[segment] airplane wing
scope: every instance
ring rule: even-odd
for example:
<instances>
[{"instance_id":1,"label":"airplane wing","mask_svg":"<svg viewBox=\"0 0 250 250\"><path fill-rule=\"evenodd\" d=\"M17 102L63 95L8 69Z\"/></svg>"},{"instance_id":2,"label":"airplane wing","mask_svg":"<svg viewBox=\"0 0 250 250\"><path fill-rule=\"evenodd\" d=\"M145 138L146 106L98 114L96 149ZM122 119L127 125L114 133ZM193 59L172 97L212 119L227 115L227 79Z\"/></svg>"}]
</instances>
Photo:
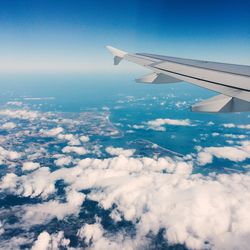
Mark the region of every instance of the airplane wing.
<instances>
[{"instance_id":1,"label":"airplane wing","mask_svg":"<svg viewBox=\"0 0 250 250\"><path fill-rule=\"evenodd\" d=\"M192 111L201 112L218 112L222 113L231 112L239 112L250 111L250 66L238 65L212 62L178 58L144 53L139 53L131 54L107 45L107 49L114 55L114 64L117 65L124 59L152 70L152 73L136 80L137 82L144 83L150 83L155 84L181 82L188 82L214 91L220 93L220 94L207 100L203 101L192 106Z\"/></svg>"}]
</instances>

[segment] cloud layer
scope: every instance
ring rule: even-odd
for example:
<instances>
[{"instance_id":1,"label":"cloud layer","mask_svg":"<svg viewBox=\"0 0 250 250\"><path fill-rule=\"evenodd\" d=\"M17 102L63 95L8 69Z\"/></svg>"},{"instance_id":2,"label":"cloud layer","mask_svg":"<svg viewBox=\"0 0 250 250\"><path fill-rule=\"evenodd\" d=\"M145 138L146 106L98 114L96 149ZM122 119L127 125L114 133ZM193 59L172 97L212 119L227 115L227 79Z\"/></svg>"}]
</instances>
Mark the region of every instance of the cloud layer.
<instances>
[{"instance_id":1,"label":"cloud layer","mask_svg":"<svg viewBox=\"0 0 250 250\"><path fill-rule=\"evenodd\" d=\"M167 125L178 126L191 126L191 121L188 119L183 120L169 119L165 119L159 118L155 120L148 121L147 124L149 128L158 131L164 131L167 129L163 126Z\"/></svg>"},{"instance_id":2,"label":"cloud layer","mask_svg":"<svg viewBox=\"0 0 250 250\"><path fill-rule=\"evenodd\" d=\"M25 243L34 249L48 249L73 248L66 231L59 229L53 232L43 229L52 222L56 221L60 224L76 221L74 236L79 242L78 247L93 249L134 249L151 248L152 240L160 235L168 245L182 244L191 249L247 249L250 243L250 214L250 176L249 172L229 174L206 174L197 173L197 168L213 162L217 159L229 161L234 163L246 161L250 156L249 142L247 134L237 135L212 131L211 136L214 140L219 137L234 140L231 145L197 146L195 151L183 157L160 155L158 145L154 144L150 149L156 152L152 157L140 154L136 143L122 147L115 147L103 140L103 145L94 136L104 136L116 139L121 133L109 120L106 113L85 112L77 117L67 117L63 114L45 113L26 109L14 110L0 110L0 116L4 119L2 128L7 136L1 137L0 158L1 166L6 169L1 179L0 189L3 199L10 197L30 202L13 205L10 209L4 207L0 213L0 234L3 239L0 244L0 249L10 245L14 250ZM96 202L98 207L107 213L115 229L110 230L101 214L93 216L91 222L80 218L89 201ZM191 126L195 124L189 120L156 119L144 124L153 129L159 131L165 130L165 126ZM6 240L7 231L17 228L24 233ZM130 223L131 231L118 228L120 224ZM11 224L6 218L13 214L17 219L17 223ZM32 232L34 227L43 228L37 233ZM203 133L200 138L208 138L209 134ZM18 124L19 131L13 124ZM150 144L142 144L146 147Z\"/></svg>"},{"instance_id":3,"label":"cloud layer","mask_svg":"<svg viewBox=\"0 0 250 250\"><path fill-rule=\"evenodd\" d=\"M164 238L171 244L185 244L188 248L195 249L210 247L217 249L233 249L234 245L243 246L249 244L249 238L244 236L250 233L250 227L248 222L250 218L248 212L250 208L249 198L250 188L250 175L246 174L203 176L199 174L192 174L192 162L174 161L169 158L160 158L156 160L149 158L133 158L120 155L119 157L100 160L87 158L82 160L73 168L64 168L51 172L46 168L41 168L29 174L18 177L10 173L5 176L1 184L1 188L22 196L39 197L46 199L56 192L55 182L62 179L67 186L66 203L54 200L34 205L24 206L22 219L24 224L39 224L47 222L53 218L62 219L71 214L77 215L86 196L79 191L88 189L92 190L87 197L98 202L105 209L112 209L115 203L116 207L112 212L114 221L118 221L122 218L135 224L136 228L136 242L145 240L148 234L152 233L156 235L164 227ZM98 249L100 239L107 240L96 225L93 233L95 249ZM121 243L129 249L133 248L132 238L127 235L123 235L126 239ZM86 228L81 232L87 243L90 236Z\"/></svg>"}]
</instances>

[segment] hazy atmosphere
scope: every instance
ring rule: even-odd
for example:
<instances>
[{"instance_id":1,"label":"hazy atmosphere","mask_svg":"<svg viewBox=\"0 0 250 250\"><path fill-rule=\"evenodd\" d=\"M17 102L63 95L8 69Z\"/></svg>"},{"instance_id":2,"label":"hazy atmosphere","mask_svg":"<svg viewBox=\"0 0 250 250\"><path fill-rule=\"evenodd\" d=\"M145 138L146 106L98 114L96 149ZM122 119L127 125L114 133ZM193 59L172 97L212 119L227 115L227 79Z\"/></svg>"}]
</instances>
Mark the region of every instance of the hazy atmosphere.
<instances>
[{"instance_id":1,"label":"hazy atmosphere","mask_svg":"<svg viewBox=\"0 0 250 250\"><path fill-rule=\"evenodd\" d=\"M0 87L0 249L30 249L37 250L72 249L94 249L98 250L115 249L154 249L184 250L191 249L249 249L250 237L250 112L218 114L190 112L191 105L216 95L216 93L185 82L170 84L136 84L134 79L146 74L148 70L125 61L114 67L112 57L104 46L109 45L131 52L142 52L196 59L250 65L250 5L248 1L66 1L0 1Z\"/></svg>"}]
</instances>

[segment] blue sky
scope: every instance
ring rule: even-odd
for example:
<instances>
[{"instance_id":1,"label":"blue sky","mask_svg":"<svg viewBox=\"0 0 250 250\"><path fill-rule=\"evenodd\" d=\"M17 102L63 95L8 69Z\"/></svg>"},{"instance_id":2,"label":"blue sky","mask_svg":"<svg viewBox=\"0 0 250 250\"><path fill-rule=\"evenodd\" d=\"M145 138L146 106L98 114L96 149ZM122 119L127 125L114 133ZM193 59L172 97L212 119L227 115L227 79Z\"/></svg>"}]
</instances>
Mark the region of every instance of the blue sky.
<instances>
[{"instance_id":1,"label":"blue sky","mask_svg":"<svg viewBox=\"0 0 250 250\"><path fill-rule=\"evenodd\" d=\"M0 2L0 21L1 25L0 42L0 72L34 72L38 71L45 72L83 72L108 71L112 70L110 57L104 47L107 43L132 52L146 52L193 58L244 64L250 64L250 1L225 1L179 0L163 0L147 1L143 0L125 1L69 1L62 0L44 1L14 0L10 1L4 0Z\"/></svg>"}]
</instances>

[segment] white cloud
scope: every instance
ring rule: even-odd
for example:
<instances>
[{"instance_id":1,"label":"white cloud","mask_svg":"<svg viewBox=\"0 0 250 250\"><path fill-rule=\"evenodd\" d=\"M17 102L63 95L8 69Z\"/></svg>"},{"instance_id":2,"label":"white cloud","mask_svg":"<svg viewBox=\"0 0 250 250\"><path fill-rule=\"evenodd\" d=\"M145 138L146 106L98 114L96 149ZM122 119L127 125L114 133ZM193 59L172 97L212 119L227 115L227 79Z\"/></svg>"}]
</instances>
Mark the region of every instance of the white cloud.
<instances>
[{"instance_id":1,"label":"white cloud","mask_svg":"<svg viewBox=\"0 0 250 250\"><path fill-rule=\"evenodd\" d=\"M145 128L144 125L136 125L136 124L132 126L132 128L137 129L141 129Z\"/></svg>"},{"instance_id":2,"label":"white cloud","mask_svg":"<svg viewBox=\"0 0 250 250\"><path fill-rule=\"evenodd\" d=\"M207 164L212 163L213 159L213 155L211 153L205 152L199 152L197 156L197 159L200 165L202 165L202 166Z\"/></svg>"},{"instance_id":3,"label":"white cloud","mask_svg":"<svg viewBox=\"0 0 250 250\"><path fill-rule=\"evenodd\" d=\"M23 171L27 171L34 170L40 167L40 164L39 163L29 162L24 162L22 168Z\"/></svg>"},{"instance_id":4,"label":"white cloud","mask_svg":"<svg viewBox=\"0 0 250 250\"><path fill-rule=\"evenodd\" d=\"M12 173L10 173L3 177L3 178L0 184L0 188L3 190L8 190L18 195L21 195L25 197L37 197L39 196L45 199L51 194L54 193L55 189L54 182L51 176L50 177L50 172L48 168L42 167L36 170L25 175L19 176L19 177Z\"/></svg>"},{"instance_id":5,"label":"white cloud","mask_svg":"<svg viewBox=\"0 0 250 250\"><path fill-rule=\"evenodd\" d=\"M16 124L12 122L6 122L8 123L4 123L4 124L0 126L0 129L7 130L11 130L15 128L16 126Z\"/></svg>"},{"instance_id":6,"label":"white cloud","mask_svg":"<svg viewBox=\"0 0 250 250\"><path fill-rule=\"evenodd\" d=\"M50 244L51 244L51 239L50 235L47 232L43 231L45 232L40 233L37 240L32 247L32 250L46 250L48 249Z\"/></svg>"},{"instance_id":7,"label":"white cloud","mask_svg":"<svg viewBox=\"0 0 250 250\"><path fill-rule=\"evenodd\" d=\"M245 139L246 137L246 135L242 135L228 134L224 134L224 137L235 139Z\"/></svg>"},{"instance_id":8,"label":"white cloud","mask_svg":"<svg viewBox=\"0 0 250 250\"><path fill-rule=\"evenodd\" d=\"M94 249L107 250L105 249L114 250L121 249L126 250L143 249L147 249L146 244L149 241L146 239L140 240L137 238L132 240L132 239L121 234L120 234L113 236L105 231L100 223L96 223L94 224L85 224L78 232L78 236L84 240L85 244L89 245L88 246L88 249Z\"/></svg>"},{"instance_id":9,"label":"white cloud","mask_svg":"<svg viewBox=\"0 0 250 250\"><path fill-rule=\"evenodd\" d=\"M213 126L215 123L211 121L210 121L206 124L209 126Z\"/></svg>"},{"instance_id":10,"label":"white cloud","mask_svg":"<svg viewBox=\"0 0 250 250\"><path fill-rule=\"evenodd\" d=\"M85 239L85 241L89 246L91 242L91 241L95 241L94 242L101 238L103 235L103 229L101 225L102 224L97 223L95 224L87 224L81 228L78 232L78 236L81 238Z\"/></svg>"},{"instance_id":11,"label":"white cloud","mask_svg":"<svg viewBox=\"0 0 250 250\"><path fill-rule=\"evenodd\" d=\"M64 156L66 157L61 157L54 161L55 165L60 167L70 165L68 164L72 163L72 157L68 156Z\"/></svg>"},{"instance_id":12,"label":"white cloud","mask_svg":"<svg viewBox=\"0 0 250 250\"><path fill-rule=\"evenodd\" d=\"M182 108L186 106L187 106L187 102L185 101L179 101L175 103L175 106L178 108Z\"/></svg>"},{"instance_id":13,"label":"white cloud","mask_svg":"<svg viewBox=\"0 0 250 250\"><path fill-rule=\"evenodd\" d=\"M79 191L89 189L88 199L97 201L99 205L105 209L111 209L113 214L118 215L112 217L115 221L122 217L132 222L136 228L136 233L133 238L123 233L110 233L105 231L100 224L86 225L78 232L78 236L88 243L92 249L101 249L107 246L114 249L140 249L140 243L145 243L149 233L155 235L163 228L165 229L164 238L171 244L184 244L191 249L235 249L236 245L240 250L250 244L249 236L250 232L250 217L249 213L250 207L249 197L250 189L250 174L222 174L207 176L199 174L192 174L192 161L185 162L180 159L163 158L155 159L145 157L141 158L126 157L122 155L118 157L103 159L87 158L80 161L73 168L61 168L52 172L47 168L40 168L26 175L19 176L9 173L1 180L1 187L19 195L25 196L46 198L55 192L55 182L62 179L66 186L66 202L51 200L38 204L27 205L18 208L22 217L22 225L47 222L53 218L63 219L70 214L77 215L86 196ZM249 142L242 142L239 149L247 151L249 146ZM51 240L48 235L44 238L44 242L50 244ZM207 153L205 149L200 148L200 153ZM212 152L209 148L208 154Z\"/></svg>"},{"instance_id":14,"label":"white cloud","mask_svg":"<svg viewBox=\"0 0 250 250\"><path fill-rule=\"evenodd\" d=\"M9 150L0 146L0 155L3 160L18 160L18 164L22 165L20 158L29 152L27 158L29 162L23 163L23 168L33 169L35 171L15 174L9 172L1 179L0 188L2 194L11 193L18 196L29 197L39 197L39 203L26 204L10 208L17 211L16 215L20 217L18 227L31 228L32 225L49 223L53 218L62 220L69 215L77 216L86 197L97 202L102 208L111 210L111 218L116 222L124 218L132 222L136 230L132 237L121 230L119 233L105 231L100 222L90 225L86 224L79 230L78 235L91 249L139 249L144 247L139 244L147 244L148 234L156 235L161 229L165 229L163 236L170 244L185 244L188 248L195 249L211 248L216 249L247 249L250 243L250 217L249 213L250 209L249 195L250 191L250 173L242 174L215 174L208 176L200 174L192 174L192 157L186 157L182 159L172 159L168 157L155 159L146 157L138 158L133 158L134 149L107 147L107 153L119 156L105 159L90 158L72 160L70 156L52 152L56 159L54 163L62 168L35 167L32 151L26 151L22 154ZM229 159L233 161L242 161L250 156L250 144L247 140L234 147L213 147L199 148L197 159L202 165L212 161L214 157ZM53 123L44 127L44 131L55 136L54 141L65 140L70 144L74 144L78 140L85 142L85 137L82 141L80 135L71 134L77 130L67 131L67 134L58 133L58 127L55 131L47 130L51 125L59 127L61 123L67 129L66 122L70 126L79 125L79 120L61 119L53 117ZM68 239L64 244L60 239L65 239L59 235L42 232L32 248L56 249L67 245ZM169 125L191 126L191 122L187 120L175 120L163 119L164 122L152 124L159 129L165 129L162 125ZM62 149L64 153L71 153L84 154L88 151L83 147L74 147L68 146ZM57 197L57 185L55 185L60 179L63 183L63 187L67 197ZM8 241L14 250L25 241L21 238L14 238ZM9 117L24 119L33 115L29 113L8 113ZM225 138L244 139L241 135L226 134ZM51 154L43 144L46 160L51 158ZM99 151L100 145L88 145L92 151ZM85 196L81 191L86 189L91 191ZM63 167L71 162L74 166L70 168ZM6 229L13 226L5 222ZM25 128L27 135L31 132ZM0 242L0 248L5 249ZM37 117L42 118L41 112ZM100 130L93 128L95 132ZM0 233L2 228L0 224Z\"/></svg>"},{"instance_id":15,"label":"white cloud","mask_svg":"<svg viewBox=\"0 0 250 250\"><path fill-rule=\"evenodd\" d=\"M183 126L191 126L191 121L188 119L183 120L169 119L165 119L159 118L159 119L148 121L147 124L149 128L158 131L165 131L166 129L166 128L162 126L166 125Z\"/></svg>"},{"instance_id":16,"label":"white cloud","mask_svg":"<svg viewBox=\"0 0 250 250\"><path fill-rule=\"evenodd\" d=\"M9 238L11 239L1 239L0 244L0 249L20 249L20 246L23 245L32 243L32 239L31 239L25 235L24 237L18 236L14 237L16 236Z\"/></svg>"},{"instance_id":17,"label":"white cloud","mask_svg":"<svg viewBox=\"0 0 250 250\"><path fill-rule=\"evenodd\" d=\"M212 135L214 137L221 135L220 134L216 132L213 132Z\"/></svg>"},{"instance_id":18,"label":"white cloud","mask_svg":"<svg viewBox=\"0 0 250 250\"><path fill-rule=\"evenodd\" d=\"M246 129L250 129L250 124L241 125L237 125L232 123L227 123L229 124L221 124L226 128L235 128Z\"/></svg>"},{"instance_id":19,"label":"white cloud","mask_svg":"<svg viewBox=\"0 0 250 250\"><path fill-rule=\"evenodd\" d=\"M79 139L83 142L88 142L90 139L88 136L82 135Z\"/></svg>"},{"instance_id":20,"label":"white cloud","mask_svg":"<svg viewBox=\"0 0 250 250\"><path fill-rule=\"evenodd\" d=\"M76 146L81 144L79 140L75 135L71 134L59 134L58 137L58 139L62 140L66 140L70 142L67 143L72 146Z\"/></svg>"},{"instance_id":21,"label":"white cloud","mask_svg":"<svg viewBox=\"0 0 250 250\"><path fill-rule=\"evenodd\" d=\"M156 160L148 158L137 159L121 156L116 158L100 160L94 159L85 159L79 162L78 167L71 169L71 177L68 173L65 181L77 189L94 188L88 198L94 199L106 209L110 209L116 203L118 213L122 214L126 219L134 222L137 230L136 238L141 239L150 232L156 235L161 228L166 228L165 237L170 244L186 244L188 248L199 249L205 248L205 241L209 242L209 246L219 250L222 243L220 239L229 235L240 237L250 232L250 226L247 222L250 213L245 213L250 207L247 190L250 190L250 176L241 174L228 175L206 176L190 174L190 166L183 162L175 162L168 158ZM107 241L116 244L117 242L106 237L100 225L85 226L79 233L88 242L92 239L94 243L93 249ZM118 242L122 249L129 240ZM164 168L168 173L161 173ZM239 241L238 244L247 244ZM249 243L248 238L243 239Z\"/></svg>"},{"instance_id":22,"label":"white cloud","mask_svg":"<svg viewBox=\"0 0 250 250\"><path fill-rule=\"evenodd\" d=\"M62 151L64 153L75 153L79 155L84 155L88 153L88 151L83 147L67 146L63 148Z\"/></svg>"},{"instance_id":23,"label":"white cloud","mask_svg":"<svg viewBox=\"0 0 250 250\"><path fill-rule=\"evenodd\" d=\"M84 202L85 196L83 193L78 192L74 190L71 190L67 192L66 197L66 202L60 202L56 200L53 200L46 202L29 206L27 206L24 210L23 217L22 215L22 220L28 222L28 224L40 224L45 223L54 218L61 220L67 216L71 214L77 215L83 202Z\"/></svg>"},{"instance_id":24,"label":"white cloud","mask_svg":"<svg viewBox=\"0 0 250 250\"><path fill-rule=\"evenodd\" d=\"M20 101L10 101L6 103L7 105L18 106L19 107L23 105L24 104Z\"/></svg>"},{"instance_id":25,"label":"white cloud","mask_svg":"<svg viewBox=\"0 0 250 250\"><path fill-rule=\"evenodd\" d=\"M235 128L236 126L236 125L232 123L227 123L229 124L222 124L222 126L224 126L226 128Z\"/></svg>"},{"instance_id":26,"label":"white cloud","mask_svg":"<svg viewBox=\"0 0 250 250\"><path fill-rule=\"evenodd\" d=\"M43 136L52 137L56 136L63 132L64 129L62 127L58 127L56 128L55 128L48 130L41 129L40 132Z\"/></svg>"},{"instance_id":27,"label":"white cloud","mask_svg":"<svg viewBox=\"0 0 250 250\"><path fill-rule=\"evenodd\" d=\"M115 148L111 146L106 148L106 152L110 154L110 155L117 156L122 155L128 157L132 156L134 154L135 150L133 149L127 149L119 148Z\"/></svg>"},{"instance_id":28,"label":"white cloud","mask_svg":"<svg viewBox=\"0 0 250 250\"><path fill-rule=\"evenodd\" d=\"M32 247L32 250L57 250L61 249L61 247L65 248L69 245L70 241L69 239L65 239L64 237L64 233L61 231L58 232L58 233L50 235L48 232L44 231L41 233L40 233L37 239L34 243Z\"/></svg>"},{"instance_id":29,"label":"white cloud","mask_svg":"<svg viewBox=\"0 0 250 250\"><path fill-rule=\"evenodd\" d=\"M2 190L8 189L13 192L15 192L16 184L16 182L18 178L16 174L12 173L9 173L5 175L2 179L0 183L0 186Z\"/></svg>"},{"instance_id":30,"label":"white cloud","mask_svg":"<svg viewBox=\"0 0 250 250\"><path fill-rule=\"evenodd\" d=\"M38 118L38 112L36 111L32 111L24 109L18 110L4 109L6 110L0 110L0 115L6 116L8 117L21 119L26 120L33 120L37 118Z\"/></svg>"},{"instance_id":31,"label":"white cloud","mask_svg":"<svg viewBox=\"0 0 250 250\"><path fill-rule=\"evenodd\" d=\"M248 125L238 125L237 127L241 129L250 129L250 124L246 124Z\"/></svg>"},{"instance_id":32,"label":"white cloud","mask_svg":"<svg viewBox=\"0 0 250 250\"><path fill-rule=\"evenodd\" d=\"M227 140L225 141L229 144L234 144L234 141L232 140Z\"/></svg>"},{"instance_id":33,"label":"white cloud","mask_svg":"<svg viewBox=\"0 0 250 250\"><path fill-rule=\"evenodd\" d=\"M231 146L215 147L207 147L200 149L199 148L200 152L198 154L197 159L201 166L212 162L213 157L221 158L230 160L231 161L240 162L250 158L250 142L248 141L243 141L240 146L230 147Z\"/></svg>"},{"instance_id":34,"label":"white cloud","mask_svg":"<svg viewBox=\"0 0 250 250\"><path fill-rule=\"evenodd\" d=\"M2 158L2 160L16 160L20 158L21 157L21 153L15 151L7 150L0 146L0 158Z\"/></svg>"},{"instance_id":35,"label":"white cloud","mask_svg":"<svg viewBox=\"0 0 250 250\"><path fill-rule=\"evenodd\" d=\"M4 225L0 220L0 236L5 232Z\"/></svg>"}]
</instances>

